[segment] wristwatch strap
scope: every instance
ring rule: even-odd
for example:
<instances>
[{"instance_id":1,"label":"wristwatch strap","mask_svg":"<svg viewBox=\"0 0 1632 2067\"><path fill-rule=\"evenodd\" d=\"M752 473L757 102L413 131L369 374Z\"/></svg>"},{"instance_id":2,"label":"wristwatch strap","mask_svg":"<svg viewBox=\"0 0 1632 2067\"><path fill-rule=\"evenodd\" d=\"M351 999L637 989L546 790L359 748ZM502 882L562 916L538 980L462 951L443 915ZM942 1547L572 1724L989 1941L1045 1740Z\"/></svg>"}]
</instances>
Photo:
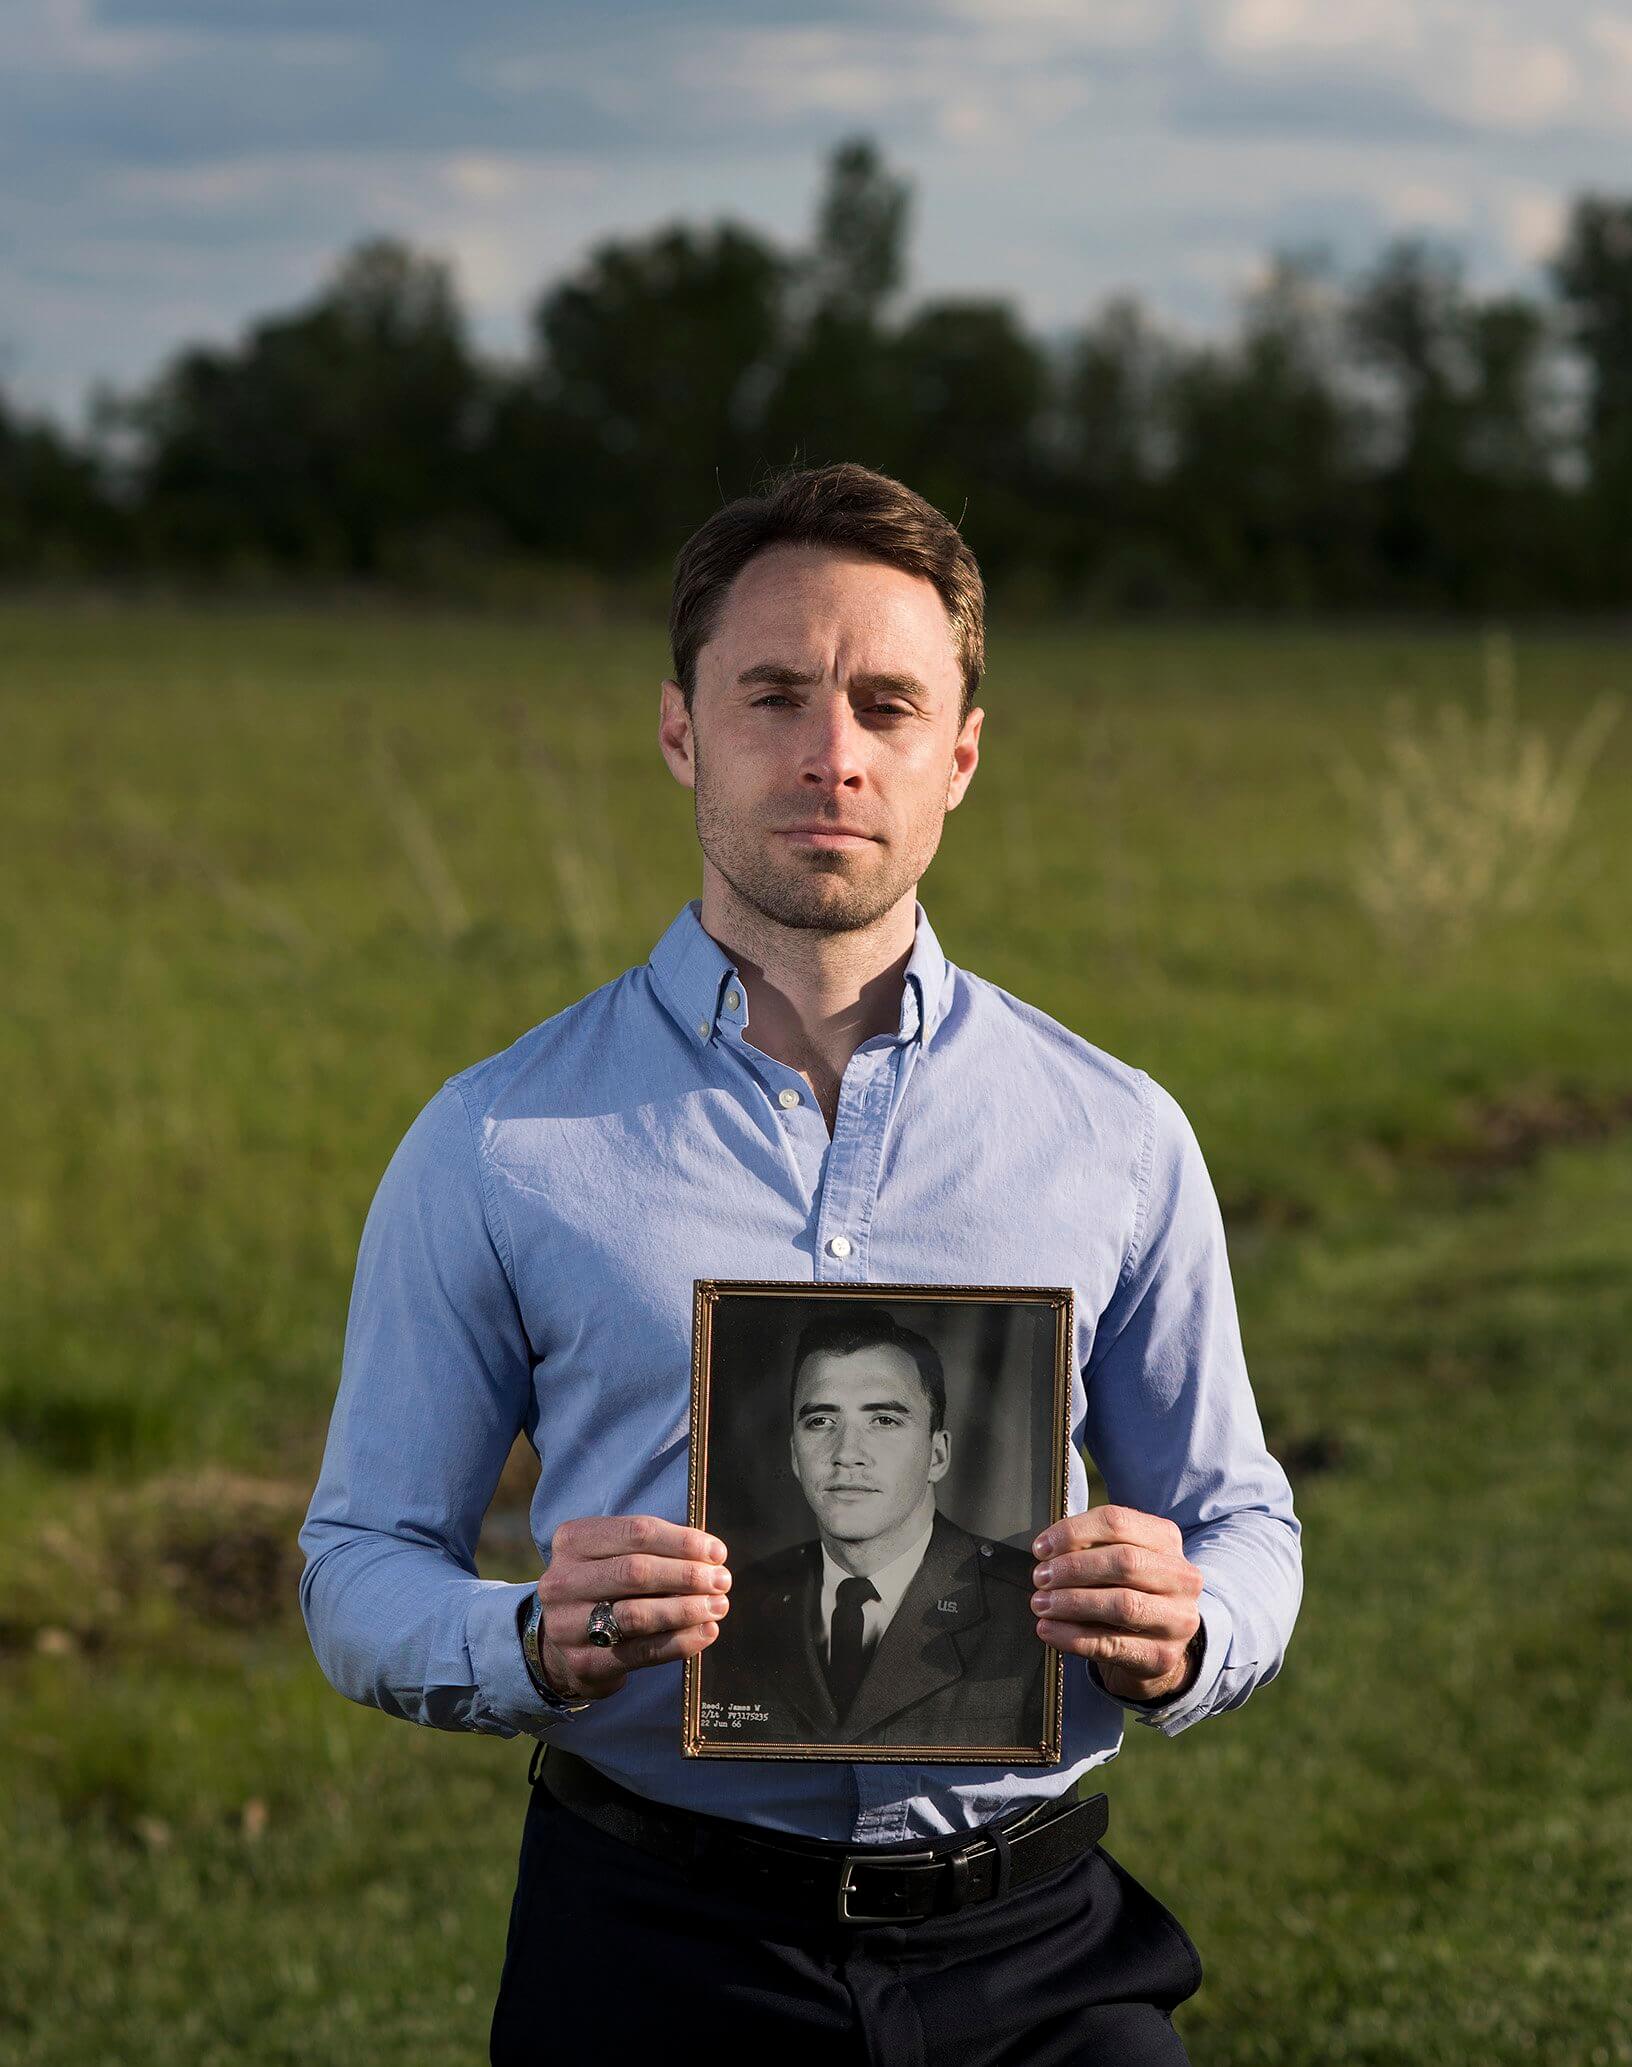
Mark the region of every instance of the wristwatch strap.
<instances>
[{"instance_id":1,"label":"wristwatch strap","mask_svg":"<svg viewBox=\"0 0 1632 2067\"><path fill-rule=\"evenodd\" d=\"M522 1604L518 1618L521 1646L529 1677L539 1698L548 1712L546 1721L550 1723L581 1712L592 1704L587 1700L573 1701L558 1694L549 1683L539 1650L539 1632L542 1619L542 1600L536 1589Z\"/></svg>"}]
</instances>

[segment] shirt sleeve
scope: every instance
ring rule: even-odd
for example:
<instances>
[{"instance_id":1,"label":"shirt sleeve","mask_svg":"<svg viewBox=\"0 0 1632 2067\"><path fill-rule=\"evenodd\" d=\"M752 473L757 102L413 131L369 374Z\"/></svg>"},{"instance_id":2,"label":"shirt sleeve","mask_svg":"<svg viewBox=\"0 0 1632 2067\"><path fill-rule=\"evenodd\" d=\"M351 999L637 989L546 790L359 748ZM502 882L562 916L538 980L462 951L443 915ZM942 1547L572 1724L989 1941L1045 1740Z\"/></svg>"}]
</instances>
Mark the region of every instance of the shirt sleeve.
<instances>
[{"instance_id":1,"label":"shirt sleeve","mask_svg":"<svg viewBox=\"0 0 1632 2067\"><path fill-rule=\"evenodd\" d=\"M299 1597L314 1652L329 1683L348 1698L425 1726L500 1735L539 1734L554 1722L532 1684L518 1637L518 1609L530 1586L479 1579L474 1558L481 1525L511 1446L530 1414L532 1357L514 1294L502 1233L461 1091L453 1079L421 1111L392 1157L367 1215L349 1309L341 1377L318 1482L299 1539L306 1557Z\"/></svg>"},{"instance_id":2,"label":"shirt sleeve","mask_svg":"<svg viewBox=\"0 0 1632 2067\"><path fill-rule=\"evenodd\" d=\"M1177 1697L1151 1704L1122 1703L1140 1719L1172 1736L1202 1717L1237 1706L1280 1669L1302 1596L1300 1529L1285 1472L1267 1450L1245 1363L1220 1211L1194 1132L1172 1095L1141 1074L1146 1111L1140 1190L1134 1233L1116 1292L1101 1318L1087 1368L1084 1439L1114 1503L1169 1517L1181 1527L1186 1555L1205 1575L1199 1607L1205 1631L1205 1655L1195 1685Z\"/></svg>"}]
</instances>

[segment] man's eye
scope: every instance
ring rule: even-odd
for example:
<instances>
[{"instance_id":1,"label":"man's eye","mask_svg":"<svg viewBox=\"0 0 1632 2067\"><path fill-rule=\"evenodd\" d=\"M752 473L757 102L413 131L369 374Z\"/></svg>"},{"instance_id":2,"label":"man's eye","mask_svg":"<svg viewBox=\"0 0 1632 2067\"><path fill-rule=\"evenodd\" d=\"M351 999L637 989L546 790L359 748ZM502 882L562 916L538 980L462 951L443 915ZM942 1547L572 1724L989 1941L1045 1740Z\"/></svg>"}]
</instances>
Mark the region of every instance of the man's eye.
<instances>
[{"instance_id":1,"label":"man's eye","mask_svg":"<svg viewBox=\"0 0 1632 2067\"><path fill-rule=\"evenodd\" d=\"M910 707L887 704L876 704L871 707L872 714L887 717L903 717L911 715Z\"/></svg>"},{"instance_id":2,"label":"man's eye","mask_svg":"<svg viewBox=\"0 0 1632 2067\"><path fill-rule=\"evenodd\" d=\"M880 1426L888 1428L895 1428L904 1425L900 1416L887 1414L881 1414L874 1417L875 1423Z\"/></svg>"},{"instance_id":3,"label":"man's eye","mask_svg":"<svg viewBox=\"0 0 1632 2067\"><path fill-rule=\"evenodd\" d=\"M764 707L774 705L792 706L792 699L777 692L773 692L755 699L755 707Z\"/></svg>"}]
</instances>

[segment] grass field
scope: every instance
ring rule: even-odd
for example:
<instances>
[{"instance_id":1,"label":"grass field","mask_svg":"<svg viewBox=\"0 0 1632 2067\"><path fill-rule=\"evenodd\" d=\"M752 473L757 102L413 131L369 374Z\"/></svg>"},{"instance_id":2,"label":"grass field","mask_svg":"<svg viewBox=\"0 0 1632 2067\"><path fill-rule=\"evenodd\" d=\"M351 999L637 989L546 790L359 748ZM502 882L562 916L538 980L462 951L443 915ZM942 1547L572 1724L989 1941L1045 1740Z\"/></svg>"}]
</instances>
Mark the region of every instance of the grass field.
<instances>
[{"instance_id":1,"label":"grass field","mask_svg":"<svg viewBox=\"0 0 1632 2067\"><path fill-rule=\"evenodd\" d=\"M1169 1742L1139 1730L1109 1774L1116 1853L1186 1919L1209 1973L1180 2022L1199 2067L1245 2062L1602 2063L1632 2060L1626 1947L1632 1940L1632 1532L1626 1527L1632 1415L1632 713L1610 732L1571 809L1567 744L1630 675L1628 647L1581 636L1489 646L1473 636L1022 632L994 624L984 765L923 892L946 950L1165 1082L1194 1119L1226 1210L1250 1366L1305 1524L1307 1595L1285 1673L1243 1710ZM346 1704L321 1682L298 1619L294 1539L327 1425L355 1245L372 1187L410 1117L443 1079L645 953L696 882L689 813L652 746L659 635L409 618L79 613L0 608L2 1045L13 1101L0 1214L0 2061L30 2066L311 2067L482 2062L525 1798L526 1744L423 1733ZM1459 739L1430 715L1460 705L1477 719L1512 671L1518 708ZM521 1577L512 1486L484 1570Z\"/></svg>"}]
</instances>

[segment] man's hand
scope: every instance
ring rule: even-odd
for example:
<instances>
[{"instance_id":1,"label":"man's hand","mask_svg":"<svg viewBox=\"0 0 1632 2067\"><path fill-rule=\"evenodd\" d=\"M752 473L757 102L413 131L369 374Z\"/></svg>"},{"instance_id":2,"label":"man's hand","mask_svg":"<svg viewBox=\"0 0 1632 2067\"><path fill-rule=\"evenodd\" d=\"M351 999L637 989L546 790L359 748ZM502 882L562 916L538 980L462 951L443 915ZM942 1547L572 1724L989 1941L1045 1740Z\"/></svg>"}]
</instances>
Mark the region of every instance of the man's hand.
<instances>
[{"instance_id":1,"label":"man's hand","mask_svg":"<svg viewBox=\"0 0 1632 2067\"><path fill-rule=\"evenodd\" d=\"M1146 1701L1179 1691L1187 1679L1186 1647L1200 1623L1196 1603L1204 1584L1201 1572L1184 1557L1181 1531L1165 1518L1122 1507L1106 1506L1052 1524L1036 1541L1033 1604L1040 1638L1058 1650L1093 1660L1106 1690L1119 1699Z\"/></svg>"},{"instance_id":2,"label":"man's hand","mask_svg":"<svg viewBox=\"0 0 1632 2067\"><path fill-rule=\"evenodd\" d=\"M560 1524L552 1539L550 1564L536 1586L543 1605L538 1645L550 1684L563 1698L600 1699L617 1691L631 1670L685 1658L713 1643L728 1606L729 1572L725 1568L726 1548L717 1538L650 1515L582 1518ZM611 1601L625 1640L608 1648L594 1646L585 1639L590 1609L598 1601Z\"/></svg>"}]
</instances>

